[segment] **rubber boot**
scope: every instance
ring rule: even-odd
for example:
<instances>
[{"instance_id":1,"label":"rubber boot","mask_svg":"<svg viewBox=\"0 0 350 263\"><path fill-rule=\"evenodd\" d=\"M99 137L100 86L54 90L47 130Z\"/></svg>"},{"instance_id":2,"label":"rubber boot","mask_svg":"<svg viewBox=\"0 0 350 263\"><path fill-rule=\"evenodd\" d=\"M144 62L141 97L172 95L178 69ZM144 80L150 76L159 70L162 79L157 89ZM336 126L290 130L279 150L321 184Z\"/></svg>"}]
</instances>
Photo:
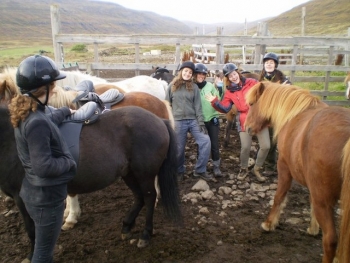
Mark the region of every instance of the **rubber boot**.
<instances>
[{"instance_id":1,"label":"rubber boot","mask_svg":"<svg viewBox=\"0 0 350 263\"><path fill-rule=\"evenodd\" d=\"M253 173L256 177L258 181L262 182L266 181L266 178L265 177L261 175L262 167L260 167L255 165L253 169Z\"/></svg>"},{"instance_id":2,"label":"rubber boot","mask_svg":"<svg viewBox=\"0 0 350 263\"><path fill-rule=\"evenodd\" d=\"M241 168L237 177L238 180L244 180L248 174L248 168Z\"/></svg>"},{"instance_id":3,"label":"rubber boot","mask_svg":"<svg viewBox=\"0 0 350 263\"><path fill-rule=\"evenodd\" d=\"M222 177L222 174L220 170L220 161L222 160L218 159L220 160L213 161L213 168L214 176L217 177Z\"/></svg>"}]
</instances>

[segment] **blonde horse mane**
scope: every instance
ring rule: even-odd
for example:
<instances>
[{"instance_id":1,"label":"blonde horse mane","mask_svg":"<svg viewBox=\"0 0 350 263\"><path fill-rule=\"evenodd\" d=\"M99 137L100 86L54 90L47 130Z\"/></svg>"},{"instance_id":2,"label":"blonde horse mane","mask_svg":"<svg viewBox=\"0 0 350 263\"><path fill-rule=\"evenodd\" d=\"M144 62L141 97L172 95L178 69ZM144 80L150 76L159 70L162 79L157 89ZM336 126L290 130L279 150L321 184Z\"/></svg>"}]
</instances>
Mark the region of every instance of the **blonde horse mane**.
<instances>
[{"instance_id":1,"label":"blonde horse mane","mask_svg":"<svg viewBox=\"0 0 350 263\"><path fill-rule=\"evenodd\" d=\"M71 102L76 98L77 94L77 91L73 90L66 90L63 88L57 85L56 84L55 91L49 101L48 104L53 107L58 108L62 107L67 106L72 109L77 109L77 105Z\"/></svg>"},{"instance_id":2,"label":"blonde horse mane","mask_svg":"<svg viewBox=\"0 0 350 263\"><path fill-rule=\"evenodd\" d=\"M1 100L9 102L16 94L19 94L19 88L17 87L16 80L16 76L17 68L11 67L6 67L0 75L0 94Z\"/></svg>"},{"instance_id":3,"label":"blonde horse mane","mask_svg":"<svg viewBox=\"0 0 350 263\"><path fill-rule=\"evenodd\" d=\"M309 90L306 90L296 86L290 85L285 85L263 81L265 82L260 82L251 88L246 95L246 101L249 105L253 105L259 100L258 107L259 114L262 118L270 120L274 128L274 138L276 138L283 126L300 113L310 108L315 107L321 102L319 97L312 95Z\"/></svg>"}]
</instances>

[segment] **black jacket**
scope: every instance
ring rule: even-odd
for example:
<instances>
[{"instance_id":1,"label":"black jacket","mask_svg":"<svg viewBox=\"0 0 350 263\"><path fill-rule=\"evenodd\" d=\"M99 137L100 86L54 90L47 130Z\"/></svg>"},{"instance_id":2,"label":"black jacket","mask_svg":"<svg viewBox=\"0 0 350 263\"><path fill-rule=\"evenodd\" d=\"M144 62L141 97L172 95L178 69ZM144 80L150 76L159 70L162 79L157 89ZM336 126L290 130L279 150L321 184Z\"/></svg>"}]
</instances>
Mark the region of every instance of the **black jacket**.
<instances>
[{"instance_id":1,"label":"black jacket","mask_svg":"<svg viewBox=\"0 0 350 263\"><path fill-rule=\"evenodd\" d=\"M25 120L20 123L19 127L15 129L15 135L19 157L25 170L25 177L22 183L20 195L25 202L42 205L59 201L65 199L67 195L67 184L73 177L76 172L76 164L69 150L58 129L57 124L61 123L66 116L70 115L70 110L66 107L55 110L51 110L51 114L45 115L43 106L39 105L37 111L31 112Z\"/></svg>"}]
</instances>

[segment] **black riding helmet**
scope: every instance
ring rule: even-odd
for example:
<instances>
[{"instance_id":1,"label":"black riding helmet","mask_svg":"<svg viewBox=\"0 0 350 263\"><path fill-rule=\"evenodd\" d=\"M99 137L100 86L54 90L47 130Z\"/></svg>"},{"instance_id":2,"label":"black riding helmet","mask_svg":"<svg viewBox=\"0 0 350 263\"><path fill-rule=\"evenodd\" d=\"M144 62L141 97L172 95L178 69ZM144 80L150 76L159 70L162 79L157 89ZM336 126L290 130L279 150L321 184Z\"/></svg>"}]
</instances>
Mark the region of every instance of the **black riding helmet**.
<instances>
[{"instance_id":1,"label":"black riding helmet","mask_svg":"<svg viewBox=\"0 0 350 263\"><path fill-rule=\"evenodd\" d=\"M263 58L263 62L264 64L266 60L270 60L270 59L274 60L275 64L276 64L275 68L277 68L279 63L279 59L278 55L275 55L277 54L270 52L272 53L266 53Z\"/></svg>"},{"instance_id":2,"label":"black riding helmet","mask_svg":"<svg viewBox=\"0 0 350 263\"><path fill-rule=\"evenodd\" d=\"M192 69L193 72L195 72L195 66L193 62L189 61L186 61L182 63L179 69L180 70L182 70L184 68L188 68Z\"/></svg>"},{"instance_id":3,"label":"black riding helmet","mask_svg":"<svg viewBox=\"0 0 350 263\"><path fill-rule=\"evenodd\" d=\"M232 72L238 69L238 67L233 63L228 63L226 64L225 64L223 68L223 73L225 77L226 75L226 77Z\"/></svg>"},{"instance_id":4,"label":"black riding helmet","mask_svg":"<svg viewBox=\"0 0 350 263\"><path fill-rule=\"evenodd\" d=\"M34 90L41 86L48 84L56 80L62 79L66 77L65 73L59 71L55 63L51 58L44 56L38 55L34 55L36 56L31 56L23 60L20 64L17 70L16 76L16 80L22 94L27 93L30 91Z\"/></svg>"},{"instance_id":5,"label":"black riding helmet","mask_svg":"<svg viewBox=\"0 0 350 263\"><path fill-rule=\"evenodd\" d=\"M196 63L195 66L195 71L193 72L198 73L202 73L206 74L208 73L208 69L207 68L204 64L200 63Z\"/></svg>"}]
</instances>

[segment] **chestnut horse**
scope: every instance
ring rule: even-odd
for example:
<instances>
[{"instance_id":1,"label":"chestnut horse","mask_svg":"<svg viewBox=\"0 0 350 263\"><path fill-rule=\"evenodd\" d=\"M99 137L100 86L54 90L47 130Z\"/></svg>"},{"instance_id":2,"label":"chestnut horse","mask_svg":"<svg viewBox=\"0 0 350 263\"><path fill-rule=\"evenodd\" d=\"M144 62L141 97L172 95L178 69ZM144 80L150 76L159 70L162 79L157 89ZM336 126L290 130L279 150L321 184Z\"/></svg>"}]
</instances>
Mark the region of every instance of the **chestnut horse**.
<instances>
[{"instance_id":1,"label":"chestnut horse","mask_svg":"<svg viewBox=\"0 0 350 263\"><path fill-rule=\"evenodd\" d=\"M311 235L318 234L320 226L323 233L322 245L324 253L322 263L332 263L336 253L337 243L337 236L334 218L334 211L340 196L343 175L341 169L342 165L349 166L349 150L345 151L345 157L342 164L343 149L350 145L350 109L339 107L330 107L308 91L292 85L285 85L268 82L259 82L248 91L246 98L250 108L245 124L247 131L255 135L270 123L274 129L274 137L277 141L279 156L277 164L278 176L278 184L273 205L267 218L261 225L265 231L270 231L275 229L285 204L287 192L290 188L293 179L302 185L307 187L310 193L311 213L311 223L307 231ZM349 253L349 244L342 248ZM349 227L346 232L349 240ZM349 194L348 187L345 194ZM340 262L350 262L346 260Z\"/></svg>"}]
</instances>

